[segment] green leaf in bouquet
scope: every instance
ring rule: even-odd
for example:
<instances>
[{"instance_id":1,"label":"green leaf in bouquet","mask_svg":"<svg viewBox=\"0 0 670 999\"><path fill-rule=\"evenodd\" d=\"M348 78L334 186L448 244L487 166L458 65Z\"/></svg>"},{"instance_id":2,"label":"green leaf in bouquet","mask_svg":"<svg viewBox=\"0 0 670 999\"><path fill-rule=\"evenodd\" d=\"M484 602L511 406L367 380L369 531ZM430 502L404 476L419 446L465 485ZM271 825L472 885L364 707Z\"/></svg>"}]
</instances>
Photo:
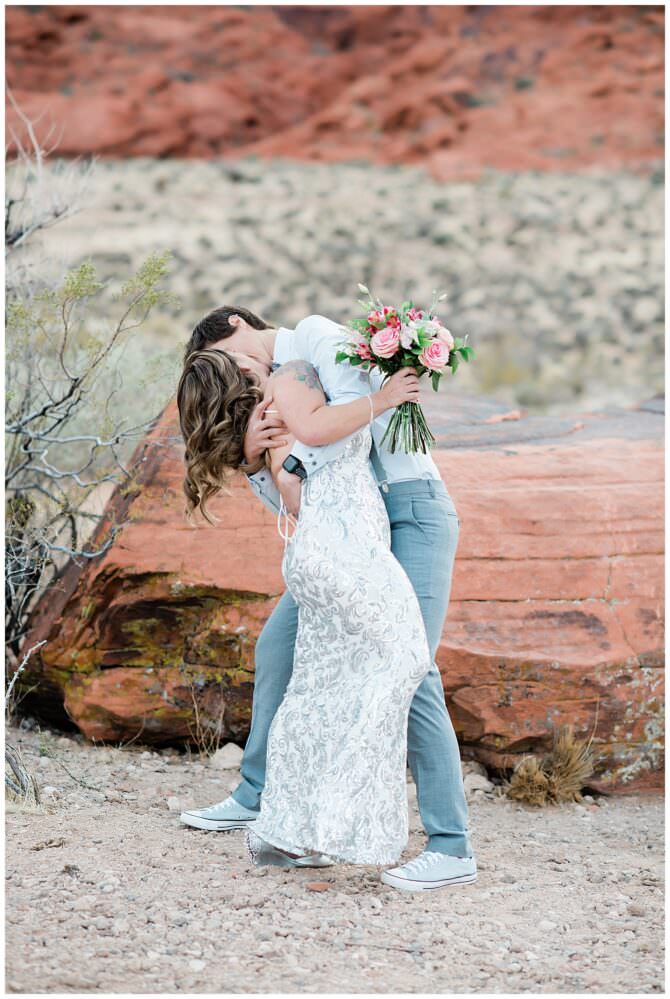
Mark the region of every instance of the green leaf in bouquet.
<instances>
[{"instance_id":1,"label":"green leaf in bouquet","mask_svg":"<svg viewBox=\"0 0 670 999\"><path fill-rule=\"evenodd\" d=\"M441 372L433 371L430 376L431 383L434 391L438 391L441 376Z\"/></svg>"},{"instance_id":2,"label":"green leaf in bouquet","mask_svg":"<svg viewBox=\"0 0 670 999\"><path fill-rule=\"evenodd\" d=\"M471 355L474 356L474 352L472 348L468 347L458 347L456 349L461 356L464 361L468 362Z\"/></svg>"},{"instance_id":3,"label":"green leaf in bouquet","mask_svg":"<svg viewBox=\"0 0 670 999\"><path fill-rule=\"evenodd\" d=\"M459 365L459 359L456 352L452 352L450 360L450 365L452 369L452 374L455 373Z\"/></svg>"},{"instance_id":4,"label":"green leaf in bouquet","mask_svg":"<svg viewBox=\"0 0 670 999\"><path fill-rule=\"evenodd\" d=\"M338 351L336 354L336 363L340 363L349 360L349 354L345 351Z\"/></svg>"}]
</instances>

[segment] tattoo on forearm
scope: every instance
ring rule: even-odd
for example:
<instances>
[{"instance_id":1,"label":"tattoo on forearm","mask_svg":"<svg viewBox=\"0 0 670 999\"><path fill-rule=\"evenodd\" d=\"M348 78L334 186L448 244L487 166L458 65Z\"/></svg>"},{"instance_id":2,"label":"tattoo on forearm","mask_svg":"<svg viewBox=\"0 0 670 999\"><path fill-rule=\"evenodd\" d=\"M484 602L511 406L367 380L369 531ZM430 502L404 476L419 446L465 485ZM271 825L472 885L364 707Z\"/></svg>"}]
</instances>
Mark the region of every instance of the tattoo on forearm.
<instances>
[{"instance_id":1,"label":"tattoo on forearm","mask_svg":"<svg viewBox=\"0 0 670 999\"><path fill-rule=\"evenodd\" d=\"M273 374L274 379L283 375L293 376L295 380L305 383L308 388L319 390L323 392L323 388L313 365L301 359L296 359L282 364Z\"/></svg>"}]
</instances>

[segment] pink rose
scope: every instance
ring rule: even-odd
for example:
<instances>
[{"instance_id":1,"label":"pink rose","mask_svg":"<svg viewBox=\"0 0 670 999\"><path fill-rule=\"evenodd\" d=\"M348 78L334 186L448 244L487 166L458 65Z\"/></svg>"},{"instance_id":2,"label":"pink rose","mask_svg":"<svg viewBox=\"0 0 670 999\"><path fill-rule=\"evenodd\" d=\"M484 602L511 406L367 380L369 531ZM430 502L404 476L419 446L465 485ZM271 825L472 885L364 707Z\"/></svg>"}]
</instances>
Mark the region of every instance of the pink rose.
<instances>
[{"instance_id":1,"label":"pink rose","mask_svg":"<svg viewBox=\"0 0 670 999\"><path fill-rule=\"evenodd\" d=\"M452 335L449 330L445 327L441 326L437 333L437 338L447 345L450 351L454 348L454 340Z\"/></svg>"},{"instance_id":2,"label":"pink rose","mask_svg":"<svg viewBox=\"0 0 670 999\"><path fill-rule=\"evenodd\" d=\"M379 357L388 358L394 355L398 350L400 343L400 336L399 332L396 328L388 326L378 332L372 337L370 345L374 353Z\"/></svg>"},{"instance_id":3,"label":"pink rose","mask_svg":"<svg viewBox=\"0 0 670 999\"><path fill-rule=\"evenodd\" d=\"M418 358L419 361L423 366L432 371L440 371L447 365L449 358L450 351L446 343L441 339L435 339L422 351Z\"/></svg>"}]
</instances>

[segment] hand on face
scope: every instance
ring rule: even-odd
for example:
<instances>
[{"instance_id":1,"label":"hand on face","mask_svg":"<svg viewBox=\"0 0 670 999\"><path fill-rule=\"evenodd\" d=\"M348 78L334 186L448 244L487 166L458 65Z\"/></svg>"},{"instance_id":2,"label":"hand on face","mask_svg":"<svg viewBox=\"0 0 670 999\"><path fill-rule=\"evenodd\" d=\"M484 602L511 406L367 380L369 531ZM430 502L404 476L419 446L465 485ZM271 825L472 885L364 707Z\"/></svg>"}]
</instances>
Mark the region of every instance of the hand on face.
<instances>
[{"instance_id":1,"label":"hand on face","mask_svg":"<svg viewBox=\"0 0 670 999\"><path fill-rule=\"evenodd\" d=\"M244 455L248 464L253 464L267 448L277 448L288 444L288 430L278 413L266 412L272 409L272 398L266 398L257 405L252 413L244 440Z\"/></svg>"}]
</instances>

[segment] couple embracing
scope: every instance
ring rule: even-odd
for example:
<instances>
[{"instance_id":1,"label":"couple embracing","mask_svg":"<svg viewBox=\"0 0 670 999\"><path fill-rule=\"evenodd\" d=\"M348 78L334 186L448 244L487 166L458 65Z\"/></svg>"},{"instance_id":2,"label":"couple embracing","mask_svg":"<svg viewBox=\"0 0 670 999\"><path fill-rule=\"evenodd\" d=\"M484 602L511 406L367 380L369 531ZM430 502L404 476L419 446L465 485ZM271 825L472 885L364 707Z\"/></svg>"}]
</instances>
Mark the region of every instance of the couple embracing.
<instances>
[{"instance_id":1,"label":"couple embracing","mask_svg":"<svg viewBox=\"0 0 670 999\"><path fill-rule=\"evenodd\" d=\"M252 726L242 759L240 784L224 802L181 813L184 824L207 830L245 829L252 863L285 867L325 867L337 862L387 866L397 863L408 840L407 759L416 784L419 812L429 841L420 856L381 873L383 883L405 890L429 890L476 880L477 870L470 839L457 739L446 708L440 675L434 659L447 609L460 524L456 509L429 454L392 452L381 442L395 406L419 399L419 381L413 369L402 369L382 384L382 375L335 362L344 327L321 315L309 315L293 329L272 326L245 308L221 307L198 323L187 346L177 396L185 447L187 511L199 510L209 520L207 504L235 470L244 470L257 497L275 513L286 545L281 569L287 586L256 644Z\"/></svg>"}]
</instances>

